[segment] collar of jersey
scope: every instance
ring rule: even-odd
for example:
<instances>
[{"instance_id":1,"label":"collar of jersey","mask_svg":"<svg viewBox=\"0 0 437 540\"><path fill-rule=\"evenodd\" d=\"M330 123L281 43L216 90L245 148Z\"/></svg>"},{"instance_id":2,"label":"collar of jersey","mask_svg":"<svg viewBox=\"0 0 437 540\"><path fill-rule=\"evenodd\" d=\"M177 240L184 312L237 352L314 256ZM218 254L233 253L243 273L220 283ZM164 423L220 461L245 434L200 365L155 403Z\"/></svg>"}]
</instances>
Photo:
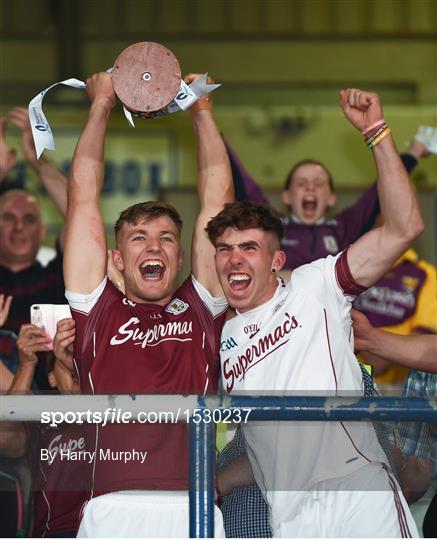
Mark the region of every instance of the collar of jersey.
<instances>
[{"instance_id":1,"label":"collar of jersey","mask_svg":"<svg viewBox=\"0 0 437 540\"><path fill-rule=\"evenodd\" d=\"M277 300L280 293L283 288L283 284L279 277L277 279L278 285L272 298L266 302L250 310L246 311L242 313L237 309L235 309L236 314L241 317L245 317L265 310L272 306Z\"/></svg>"},{"instance_id":2,"label":"collar of jersey","mask_svg":"<svg viewBox=\"0 0 437 540\"><path fill-rule=\"evenodd\" d=\"M291 220L295 223L304 225L304 223L293 213L291 213L290 216ZM322 217L313 224L315 225L320 225L326 222L324 217Z\"/></svg>"}]
</instances>

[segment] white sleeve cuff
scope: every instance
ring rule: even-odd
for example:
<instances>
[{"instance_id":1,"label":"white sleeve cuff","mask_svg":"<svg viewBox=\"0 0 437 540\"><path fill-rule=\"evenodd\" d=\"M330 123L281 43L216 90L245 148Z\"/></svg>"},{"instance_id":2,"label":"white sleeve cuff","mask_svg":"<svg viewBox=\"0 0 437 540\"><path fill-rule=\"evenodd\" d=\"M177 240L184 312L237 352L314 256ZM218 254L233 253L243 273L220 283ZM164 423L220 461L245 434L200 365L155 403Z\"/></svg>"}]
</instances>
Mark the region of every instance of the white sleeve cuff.
<instances>
[{"instance_id":1,"label":"white sleeve cuff","mask_svg":"<svg viewBox=\"0 0 437 540\"><path fill-rule=\"evenodd\" d=\"M192 275L191 276L192 282L195 289L201 299L206 306L214 317L224 312L228 307L228 303L225 297L213 297L209 291Z\"/></svg>"},{"instance_id":2,"label":"white sleeve cuff","mask_svg":"<svg viewBox=\"0 0 437 540\"><path fill-rule=\"evenodd\" d=\"M88 294L84 294L66 290L65 295L68 301L71 308L75 310L83 313L88 314L97 302L102 294L107 282L107 276L105 276L103 280L92 292Z\"/></svg>"}]
</instances>

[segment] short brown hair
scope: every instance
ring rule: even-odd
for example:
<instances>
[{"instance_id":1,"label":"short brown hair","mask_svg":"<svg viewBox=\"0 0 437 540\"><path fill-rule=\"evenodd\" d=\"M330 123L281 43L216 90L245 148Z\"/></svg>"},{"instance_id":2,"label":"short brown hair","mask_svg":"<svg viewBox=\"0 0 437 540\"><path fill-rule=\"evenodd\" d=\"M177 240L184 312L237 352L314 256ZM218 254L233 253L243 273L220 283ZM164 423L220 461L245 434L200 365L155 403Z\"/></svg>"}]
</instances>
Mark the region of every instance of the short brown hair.
<instances>
[{"instance_id":1,"label":"short brown hair","mask_svg":"<svg viewBox=\"0 0 437 540\"><path fill-rule=\"evenodd\" d=\"M171 205L164 202L152 201L143 202L135 204L122 211L114 226L116 241L124 223L131 225L136 225L140 219L144 219L147 221L155 219L164 216L168 216L173 222L177 228L180 235L183 224L180 216L176 209Z\"/></svg>"},{"instance_id":2,"label":"short brown hair","mask_svg":"<svg viewBox=\"0 0 437 540\"><path fill-rule=\"evenodd\" d=\"M231 228L241 230L256 228L272 233L276 236L279 242L282 238L283 234L283 226L281 220L274 211L265 206L245 201L239 202L227 203L222 211L209 221L205 229L212 244L215 246L218 237L222 235L227 228Z\"/></svg>"},{"instance_id":3,"label":"short brown hair","mask_svg":"<svg viewBox=\"0 0 437 540\"><path fill-rule=\"evenodd\" d=\"M288 190L291 184L294 175L298 168L304 165L313 165L320 166L327 173L328 177L329 186L332 193L334 193L334 185L333 178L330 172L326 166L322 162L312 159L305 159L296 163L292 168L288 174L285 181L284 186L284 191Z\"/></svg>"}]
</instances>

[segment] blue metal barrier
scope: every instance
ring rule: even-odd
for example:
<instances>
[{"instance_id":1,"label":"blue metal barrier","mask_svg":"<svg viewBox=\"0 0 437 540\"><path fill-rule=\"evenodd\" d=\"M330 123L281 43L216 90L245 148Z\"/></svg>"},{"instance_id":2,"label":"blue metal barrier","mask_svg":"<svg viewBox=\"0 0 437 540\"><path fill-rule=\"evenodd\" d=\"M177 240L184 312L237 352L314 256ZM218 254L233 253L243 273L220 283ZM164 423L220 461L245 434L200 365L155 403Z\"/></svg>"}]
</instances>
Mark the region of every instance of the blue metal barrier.
<instances>
[{"instance_id":1,"label":"blue metal barrier","mask_svg":"<svg viewBox=\"0 0 437 540\"><path fill-rule=\"evenodd\" d=\"M305 397L291 396L284 397L272 396L252 397L240 396L232 397L227 396L219 400L219 407L230 409L250 408L248 421L255 420L334 421L345 420L354 421L368 419L382 421L416 421L437 422L437 398L397 398L385 397L379 398L359 397ZM196 424L190 422L190 537L195 538L214 537L214 486L215 448L213 438L214 424L205 420L209 417L203 415L203 421ZM217 398L198 397L199 408L205 410L212 406L217 406Z\"/></svg>"},{"instance_id":2,"label":"blue metal barrier","mask_svg":"<svg viewBox=\"0 0 437 540\"><path fill-rule=\"evenodd\" d=\"M437 422L437 398L411 398L343 396L338 397L264 396L257 397L243 396L223 396L131 395L55 396L33 395L29 406L29 396L9 395L0 397L0 421L41 421L42 411L57 411L56 414L75 414L70 411L113 411L117 409L132 412L131 422L146 411L165 411L164 421L173 421L166 416L172 411L177 421L186 422L191 414L189 425L190 433L190 536L197 538L214 537L215 422L220 421L222 411L227 411L234 420L233 412L243 409L242 419L252 420L337 421L341 420L356 421L367 419L375 421L414 421ZM211 411L220 413L215 415Z\"/></svg>"},{"instance_id":3,"label":"blue metal barrier","mask_svg":"<svg viewBox=\"0 0 437 540\"><path fill-rule=\"evenodd\" d=\"M214 507L215 491L214 487L215 469L215 425L210 422L202 421L199 423L190 423L190 470L189 493L190 537L193 538L214 537Z\"/></svg>"}]
</instances>

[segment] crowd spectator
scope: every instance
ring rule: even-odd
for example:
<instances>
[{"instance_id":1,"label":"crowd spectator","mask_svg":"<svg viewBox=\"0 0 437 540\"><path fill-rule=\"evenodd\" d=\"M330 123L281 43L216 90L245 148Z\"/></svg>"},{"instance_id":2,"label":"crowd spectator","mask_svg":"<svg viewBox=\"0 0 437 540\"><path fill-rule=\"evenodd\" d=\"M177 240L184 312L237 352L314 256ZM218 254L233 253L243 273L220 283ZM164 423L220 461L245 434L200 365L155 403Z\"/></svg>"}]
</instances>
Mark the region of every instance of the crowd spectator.
<instances>
[{"instance_id":1,"label":"crowd spectator","mask_svg":"<svg viewBox=\"0 0 437 540\"><path fill-rule=\"evenodd\" d=\"M281 242L281 247L286 255L285 269L290 270L323 257L336 254L345 249L373 226L380 210L376 183L372 184L353 205L328 218L327 214L336 204L333 176L324 164L314 159L305 159L295 164L287 176L282 193L282 201L287 209L287 214L280 214L284 227L284 236ZM234 185L237 200L246 200L270 206L268 199L260 187L246 169L230 145L226 143L231 163ZM400 157L409 175L414 170L420 160L434 151L437 131L433 131L434 137L423 137L421 129L410 143L406 153Z\"/></svg>"},{"instance_id":2,"label":"crowd spectator","mask_svg":"<svg viewBox=\"0 0 437 540\"><path fill-rule=\"evenodd\" d=\"M437 334L437 283L435 267L428 262L420 258L414 249L410 248L399 259L375 284L356 299L353 306L365 315L373 326L398 334L406 336L414 334ZM367 350L360 353L360 359L365 363L372 365L375 378L382 392L394 392L399 393L408 373L407 367L403 364L401 359L396 363L390 362ZM377 334L383 336L386 334Z\"/></svg>"},{"instance_id":3,"label":"crowd spectator","mask_svg":"<svg viewBox=\"0 0 437 540\"><path fill-rule=\"evenodd\" d=\"M30 467L33 495L31 509L32 537L76 537L82 506L89 496L92 470L91 464L84 460L65 459L60 450L73 449L90 452L90 424L64 424L54 427L34 422L17 422L5 421L0 424L0 454L13 459L15 465L20 458L25 458ZM31 324L22 325L17 343L19 354L19 368L15 374L8 394L30 394L35 369L38 362L37 352L47 350L47 337L43 330ZM59 359L52 353L48 356L46 366L50 385L64 395L79 393L79 386L74 373L66 367L65 351L72 341L71 334L68 330L68 320L58 322L58 329L54 342L54 352L59 355ZM9 520L9 516L1 508L2 524Z\"/></svg>"},{"instance_id":4,"label":"crowd spectator","mask_svg":"<svg viewBox=\"0 0 437 540\"><path fill-rule=\"evenodd\" d=\"M30 323L30 305L41 303L65 303L62 263L62 233L57 244L57 255L45 268L37 260L37 255L45 236L46 228L43 222L40 204L36 196L22 189L10 189L0 194L0 293L6 296L10 305L9 314L4 322L0 346L0 357L3 361L2 371L6 367L13 374L19 365L14 342L22 324ZM37 174L41 182L64 217L66 212L66 178L45 158L36 159L31 130L26 109L16 108L10 112L9 121L22 131L22 152L27 162ZM7 175L17 164L16 151L7 147L6 134L7 119L3 117L0 120L0 153L1 158L0 180L5 181ZM48 389L44 367L39 363L35 375L37 386L42 390Z\"/></svg>"},{"instance_id":5,"label":"crowd spectator","mask_svg":"<svg viewBox=\"0 0 437 540\"><path fill-rule=\"evenodd\" d=\"M414 335L406 336L397 334L393 332L388 332L380 328L374 327L363 313L353 310L352 315L354 325L355 343L355 349L360 352L363 351L368 351L389 362L395 362L408 368L408 369L424 371L435 374L437 373L437 335L433 334L423 335Z\"/></svg>"}]
</instances>

